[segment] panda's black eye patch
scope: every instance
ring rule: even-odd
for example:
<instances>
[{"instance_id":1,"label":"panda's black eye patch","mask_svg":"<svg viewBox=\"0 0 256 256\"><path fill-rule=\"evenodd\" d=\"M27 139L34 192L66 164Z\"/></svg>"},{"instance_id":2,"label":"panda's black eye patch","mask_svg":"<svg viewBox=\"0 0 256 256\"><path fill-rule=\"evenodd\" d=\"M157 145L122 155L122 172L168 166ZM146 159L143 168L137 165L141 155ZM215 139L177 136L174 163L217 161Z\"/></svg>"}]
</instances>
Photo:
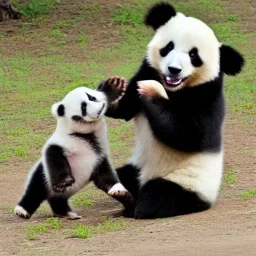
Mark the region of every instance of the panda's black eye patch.
<instances>
[{"instance_id":1,"label":"panda's black eye patch","mask_svg":"<svg viewBox=\"0 0 256 256\"><path fill-rule=\"evenodd\" d=\"M86 108L87 105L86 102L82 102L81 104L81 108L82 116L86 116L87 113Z\"/></svg>"},{"instance_id":2,"label":"panda's black eye patch","mask_svg":"<svg viewBox=\"0 0 256 256\"><path fill-rule=\"evenodd\" d=\"M90 101L94 101L95 102L97 100L96 97L89 95L91 94L86 93L88 97L88 98Z\"/></svg>"},{"instance_id":3,"label":"panda's black eye patch","mask_svg":"<svg viewBox=\"0 0 256 256\"><path fill-rule=\"evenodd\" d=\"M172 51L174 48L174 44L171 40L166 46L161 49L160 48L160 52L159 50L161 56L164 57L166 57L170 51Z\"/></svg>"},{"instance_id":4,"label":"panda's black eye patch","mask_svg":"<svg viewBox=\"0 0 256 256\"><path fill-rule=\"evenodd\" d=\"M189 54L189 56L191 60L192 65L196 67L198 67L202 66L203 62L198 53L198 49L194 47L194 48L191 49L188 54Z\"/></svg>"},{"instance_id":5,"label":"panda's black eye patch","mask_svg":"<svg viewBox=\"0 0 256 256\"><path fill-rule=\"evenodd\" d=\"M58 116L64 116L65 114L65 108L63 104L60 104L57 109L57 112Z\"/></svg>"}]
</instances>

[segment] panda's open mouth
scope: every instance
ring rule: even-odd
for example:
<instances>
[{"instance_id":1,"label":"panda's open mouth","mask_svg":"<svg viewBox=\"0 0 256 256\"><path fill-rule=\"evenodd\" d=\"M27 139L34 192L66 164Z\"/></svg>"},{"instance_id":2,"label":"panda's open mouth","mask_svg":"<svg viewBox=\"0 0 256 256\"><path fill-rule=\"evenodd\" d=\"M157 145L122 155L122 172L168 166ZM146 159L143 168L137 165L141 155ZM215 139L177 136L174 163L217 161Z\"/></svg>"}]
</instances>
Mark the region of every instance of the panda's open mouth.
<instances>
[{"instance_id":1,"label":"panda's open mouth","mask_svg":"<svg viewBox=\"0 0 256 256\"><path fill-rule=\"evenodd\" d=\"M167 84L172 86L176 86L180 85L183 81L184 82L186 78L177 78L166 76L165 79Z\"/></svg>"}]
</instances>

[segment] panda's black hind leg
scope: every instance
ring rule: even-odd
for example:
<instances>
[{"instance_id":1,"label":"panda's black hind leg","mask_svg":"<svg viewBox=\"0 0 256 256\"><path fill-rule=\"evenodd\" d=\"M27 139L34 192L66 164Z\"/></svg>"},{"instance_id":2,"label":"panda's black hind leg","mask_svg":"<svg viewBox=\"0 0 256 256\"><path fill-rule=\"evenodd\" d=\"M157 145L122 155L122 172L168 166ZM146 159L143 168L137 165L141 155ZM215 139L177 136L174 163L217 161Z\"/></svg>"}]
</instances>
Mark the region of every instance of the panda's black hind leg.
<instances>
[{"instance_id":1,"label":"panda's black hind leg","mask_svg":"<svg viewBox=\"0 0 256 256\"><path fill-rule=\"evenodd\" d=\"M23 218L30 218L33 213L35 212L42 202L46 199L47 195L47 190L45 186L45 180L43 170L43 166L41 162L32 170L32 171L26 187L25 192L24 194L15 208L14 213L19 216Z\"/></svg>"},{"instance_id":2,"label":"panda's black hind leg","mask_svg":"<svg viewBox=\"0 0 256 256\"><path fill-rule=\"evenodd\" d=\"M81 216L77 215L77 213L73 211L73 210L69 204L68 199L69 198L61 197L52 197L48 199L48 202L52 210L55 217L58 217L72 219L72 220L81 218Z\"/></svg>"},{"instance_id":3,"label":"panda's black hind leg","mask_svg":"<svg viewBox=\"0 0 256 256\"><path fill-rule=\"evenodd\" d=\"M186 214L203 211L210 208L210 204L206 202L199 198L195 192L188 191L184 189L179 185L170 181L161 178L157 178L150 181L143 185L139 192L136 206L134 212L134 217L137 219L149 219L169 217Z\"/></svg>"}]
</instances>

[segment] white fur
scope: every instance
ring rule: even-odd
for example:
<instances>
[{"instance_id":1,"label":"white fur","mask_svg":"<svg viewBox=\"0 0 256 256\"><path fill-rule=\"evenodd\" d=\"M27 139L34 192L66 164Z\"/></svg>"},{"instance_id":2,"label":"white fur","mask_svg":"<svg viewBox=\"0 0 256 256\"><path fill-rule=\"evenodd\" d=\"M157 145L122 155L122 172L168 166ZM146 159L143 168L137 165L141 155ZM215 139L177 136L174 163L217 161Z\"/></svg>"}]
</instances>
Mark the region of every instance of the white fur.
<instances>
[{"instance_id":1,"label":"white fur","mask_svg":"<svg viewBox=\"0 0 256 256\"><path fill-rule=\"evenodd\" d=\"M182 78L189 77L186 81L175 87L166 86L166 90L176 90L181 89L186 86L195 86L204 83L204 82L213 80L218 76L219 70L219 50L220 44L211 28L201 21L195 18L187 17L181 13L177 13L177 15L169 20L166 24L160 27L156 32L148 47L148 52L147 57L151 65L162 73L163 75L168 76L169 72L167 67L170 66L182 69L182 73L181 74ZM188 52L195 47L198 49L199 54L204 64L200 67L196 68L191 63ZM174 44L174 49L165 57L161 57L159 50L168 44L172 40Z\"/></svg>"},{"instance_id":2,"label":"white fur","mask_svg":"<svg viewBox=\"0 0 256 256\"><path fill-rule=\"evenodd\" d=\"M51 184L49 172L45 155L47 148L51 145L58 145L65 149L65 154L70 165L75 182L73 185L65 189L66 197L70 197L82 188L88 183L95 166L102 157L109 157L109 145L107 135L107 128L105 120L102 118L107 108L107 101L104 93L84 87L79 87L68 93L62 101L54 104L52 107L52 114L57 118L57 125L55 131L45 144L42 151L42 157L37 164L41 161L44 167L45 181L49 188L49 192L53 195L55 194L50 185ZM93 132L102 150L100 154L98 154L93 150L91 145L86 141L70 135L70 134L75 132L84 133L89 133ZM81 102L87 102L87 116L83 117L84 122L76 122L72 120L72 116L77 115L81 116ZM58 116L57 111L59 104L63 104L65 108L65 112L64 116ZM88 93L96 98L97 102L90 101L86 93ZM27 184L30 182L30 178L35 169L34 167L30 172ZM102 109L103 103L105 107L99 116L98 112ZM90 116L88 120L88 115Z\"/></svg>"},{"instance_id":3,"label":"white fur","mask_svg":"<svg viewBox=\"0 0 256 256\"><path fill-rule=\"evenodd\" d=\"M130 162L141 169L139 180L141 185L154 178L161 177L174 182L191 191L197 192L202 199L212 204L216 199L221 181L222 171L223 153L185 153L177 151L166 146L154 138L147 120L142 113L135 118L136 140L136 145L135 150Z\"/></svg>"},{"instance_id":4,"label":"white fur","mask_svg":"<svg viewBox=\"0 0 256 256\"><path fill-rule=\"evenodd\" d=\"M16 205L14 210L14 214L15 214L21 217L25 218L29 218L30 216L30 215L22 206Z\"/></svg>"},{"instance_id":5,"label":"white fur","mask_svg":"<svg viewBox=\"0 0 256 256\"><path fill-rule=\"evenodd\" d=\"M127 191L121 183L117 183L115 184L114 184L108 192L110 194L117 192Z\"/></svg>"}]
</instances>

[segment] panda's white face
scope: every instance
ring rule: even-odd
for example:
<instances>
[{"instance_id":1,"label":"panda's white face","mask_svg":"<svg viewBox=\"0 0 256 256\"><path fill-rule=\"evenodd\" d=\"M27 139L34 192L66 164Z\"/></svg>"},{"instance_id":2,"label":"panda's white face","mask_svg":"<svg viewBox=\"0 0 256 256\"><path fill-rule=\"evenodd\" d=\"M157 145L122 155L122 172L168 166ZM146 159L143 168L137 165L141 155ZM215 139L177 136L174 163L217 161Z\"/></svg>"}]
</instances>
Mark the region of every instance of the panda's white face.
<instances>
[{"instance_id":1,"label":"panda's white face","mask_svg":"<svg viewBox=\"0 0 256 256\"><path fill-rule=\"evenodd\" d=\"M52 112L54 116L58 119L64 119L72 125L85 125L94 122L98 120L105 114L107 107L107 100L104 93L84 87L79 87L68 93L61 102L55 103L52 107Z\"/></svg>"},{"instance_id":2,"label":"panda's white face","mask_svg":"<svg viewBox=\"0 0 256 256\"><path fill-rule=\"evenodd\" d=\"M175 17L173 17L165 24L157 29L155 35L149 44L147 57L150 64L162 74L165 81L164 85L167 90L174 91L187 87L201 84L214 79L219 75L220 65L220 44L213 32L206 24L199 20L191 17L187 17L181 13L177 13Z\"/></svg>"}]
</instances>

